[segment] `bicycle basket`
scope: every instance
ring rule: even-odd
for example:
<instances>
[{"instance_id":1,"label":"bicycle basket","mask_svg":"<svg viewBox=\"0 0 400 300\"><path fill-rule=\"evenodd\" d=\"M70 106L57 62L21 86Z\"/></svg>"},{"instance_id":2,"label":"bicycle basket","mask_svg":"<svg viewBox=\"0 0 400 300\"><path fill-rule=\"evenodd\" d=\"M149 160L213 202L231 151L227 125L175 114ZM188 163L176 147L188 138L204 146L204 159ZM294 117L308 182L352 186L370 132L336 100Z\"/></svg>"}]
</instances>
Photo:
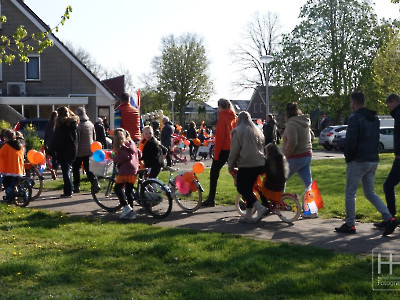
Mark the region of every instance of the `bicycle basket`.
<instances>
[{"instance_id":1,"label":"bicycle basket","mask_svg":"<svg viewBox=\"0 0 400 300\"><path fill-rule=\"evenodd\" d=\"M89 170L95 174L97 176L101 176L103 177L111 174L113 170L113 166L114 164L112 160L106 159L101 162L98 162L94 161L93 157L90 157L89 162Z\"/></svg>"}]
</instances>

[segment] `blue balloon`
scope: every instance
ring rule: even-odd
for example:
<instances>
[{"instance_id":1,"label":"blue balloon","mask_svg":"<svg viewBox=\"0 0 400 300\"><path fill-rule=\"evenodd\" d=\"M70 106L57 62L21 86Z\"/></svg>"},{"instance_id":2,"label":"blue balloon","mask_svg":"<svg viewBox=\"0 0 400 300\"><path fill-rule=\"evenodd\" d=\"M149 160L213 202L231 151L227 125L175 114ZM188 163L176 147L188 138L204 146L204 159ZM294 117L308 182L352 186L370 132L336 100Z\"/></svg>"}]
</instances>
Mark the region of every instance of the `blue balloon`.
<instances>
[{"instance_id":1,"label":"blue balloon","mask_svg":"<svg viewBox=\"0 0 400 300\"><path fill-rule=\"evenodd\" d=\"M93 153L93 157L94 161L99 163L101 162L105 159L105 155L104 151L100 150L97 150Z\"/></svg>"}]
</instances>

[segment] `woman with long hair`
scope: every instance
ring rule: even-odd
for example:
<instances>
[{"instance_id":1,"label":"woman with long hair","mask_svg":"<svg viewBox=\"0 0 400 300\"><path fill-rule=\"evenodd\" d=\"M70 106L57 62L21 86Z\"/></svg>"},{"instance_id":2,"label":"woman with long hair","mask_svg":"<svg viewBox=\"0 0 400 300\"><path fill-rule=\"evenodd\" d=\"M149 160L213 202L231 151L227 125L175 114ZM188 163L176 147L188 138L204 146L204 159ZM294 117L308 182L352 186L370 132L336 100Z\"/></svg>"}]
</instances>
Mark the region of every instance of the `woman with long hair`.
<instances>
[{"instance_id":1,"label":"woman with long hair","mask_svg":"<svg viewBox=\"0 0 400 300\"><path fill-rule=\"evenodd\" d=\"M260 129L256 127L252 121L249 113L243 110L238 117L237 127L232 130L232 138L230 152L228 162L228 168L229 172L233 172L235 168L238 168L237 177L237 189L247 204L245 217L240 220L249 223L254 223L260 221L267 209L258 202L257 199L253 193L253 186L259 175L265 173L264 140L264 136ZM257 211L257 218L252 218L253 204Z\"/></svg>"},{"instance_id":2,"label":"woman with long hair","mask_svg":"<svg viewBox=\"0 0 400 300\"><path fill-rule=\"evenodd\" d=\"M61 167L64 183L63 194L59 197L72 197L73 185L70 169L77 155L79 139L78 124L79 118L65 106L62 106L57 109L57 116L55 124L55 130L52 144L50 146L49 152L53 156L55 156Z\"/></svg>"},{"instance_id":3,"label":"woman with long hair","mask_svg":"<svg viewBox=\"0 0 400 300\"><path fill-rule=\"evenodd\" d=\"M218 108L219 116L217 122L215 138L215 151L213 160L210 172L210 187L209 194L207 200L202 203L202 207L215 207L215 197L217 185L219 174L221 169L228 160L231 144L231 133L232 129L236 126L237 118L233 106L229 100L221 98L218 102Z\"/></svg>"}]
</instances>

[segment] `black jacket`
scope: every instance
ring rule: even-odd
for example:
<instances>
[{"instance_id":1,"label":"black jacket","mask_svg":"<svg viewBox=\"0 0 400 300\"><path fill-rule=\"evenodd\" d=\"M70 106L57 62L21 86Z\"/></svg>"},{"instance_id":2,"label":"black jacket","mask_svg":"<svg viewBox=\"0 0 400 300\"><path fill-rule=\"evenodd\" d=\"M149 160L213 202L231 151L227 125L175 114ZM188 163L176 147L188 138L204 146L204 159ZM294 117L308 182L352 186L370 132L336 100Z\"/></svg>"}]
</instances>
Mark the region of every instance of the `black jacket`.
<instances>
[{"instance_id":1,"label":"black jacket","mask_svg":"<svg viewBox=\"0 0 400 300\"><path fill-rule=\"evenodd\" d=\"M162 147L157 140L153 137L144 145L144 147L142 153L142 160L144 161L146 169L147 168L161 168L163 165L163 152Z\"/></svg>"},{"instance_id":2,"label":"black jacket","mask_svg":"<svg viewBox=\"0 0 400 300\"><path fill-rule=\"evenodd\" d=\"M394 119L394 153L396 156L400 156L400 105L398 105L395 109L391 111L391 115Z\"/></svg>"},{"instance_id":3,"label":"black jacket","mask_svg":"<svg viewBox=\"0 0 400 300\"><path fill-rule=\"evenodd\" d=\"M106 135L104 126L101 124L97 122L94 125L96 136L96 141L100 142L102 144L103 148L103 149L107 149Z\"/></svg>"},{"instance_id":4,"label":"black jacket","mask_svg":"<svg viewBox=\"0 0 400 300\"><path fill-rule=\"evenodd\" d=\"M265 139L265 145L267 145L272 142L277 140L277 130L276 121L274 120L269 120L263 127L263 132Z\"/></svg>"},{"instance_id":5,"label":"black jacket","mask_svg":"<svg viewBox=\"0 0 400 300\"><path fill-rule=\"evenodd\" d=\"M70 162L74 161L77 155L79 140L79 136L77 120L76 118L67 118L58 126L56 126L52 144L51 145L49 151L50 155L55 156L59 162Z\"/></svg>"},{"instance_id":6,"label":"black jacket","mask_svg":"<svg viewBox=\"0 0 400 300\"><path fill-rule=\"evenodd\" d=\"M165 123L161 133L161 144L167 148L170 149L172 145L172 140L171 142L172 135L174 131L174 128L171 122L166 122L168 123Z\"/></svg>"},{"instance_id":7,"label":"black jacket","mask_svg":"<svg viewBox=\"0 0 400 300\"><path fill-rule=\"evenodd\" d=\"M365 107L362 107L353 113L349 118L348 127L347 127L345 148L344 152L346 163L353 161L362 162L375 162L379 161L378 149L380 124L376 111L372 111Z\"/></svg>"}]
</instances>

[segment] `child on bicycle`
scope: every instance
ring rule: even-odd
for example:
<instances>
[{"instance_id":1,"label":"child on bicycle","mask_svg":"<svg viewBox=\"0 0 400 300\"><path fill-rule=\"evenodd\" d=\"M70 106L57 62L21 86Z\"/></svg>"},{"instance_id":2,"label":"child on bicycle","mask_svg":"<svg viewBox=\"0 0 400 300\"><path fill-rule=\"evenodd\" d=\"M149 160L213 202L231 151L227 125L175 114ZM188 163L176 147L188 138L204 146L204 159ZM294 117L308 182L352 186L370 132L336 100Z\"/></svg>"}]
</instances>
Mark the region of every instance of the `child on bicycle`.
<instances>
[{"instance_id":1,"label":"child on bicycle","mask_svg":"<svg viewBox=\"0 0 400 300\"><path fill-rule=\"evenodd\" d=\"M152 126L145 126L142 131L142 139L139 144L139 148L142 152L142 159L144 163L146 168L150 169L149 178L157 178L164 164L164 159L162 154L167 153L167 149L158 142L154 136L154 132Z\"/></svg>"},{"instance_id":2,"label":"child on bicycle","mask_svg":"<svg viewBox=\"0 0 400 300\"><path fill-rule=\"evenodd\" d=\"M3 176L3 185L5 189L6 194L5 199L8 203L12 202L15 196L14 190L17 183L19 177L21 177L25 174L24 163L24 148L20 142L20 141L16 139L15 133L12 130L8 129L3 132L3 137L5 144L1 147L0 152L0 172Z\"/></svg>"},{"instance_id":3,"label":"child on bicycle","mask_svg":"<svg viewBox=\"0 0 400 300\"><path fill-rule=\"evenodd\" d=\"M113 151L114 149L113 160L116 165L117 165L118 173L115 184L114 190L119 199L120 203L124 208L119 218L131 219L132 220L136 218L136 216L132 210L133 202L132 190L137 178L137 172L139 168L139 160L141 156L141 153L136 146L135 142L127 136L125 130L121 128L116 128L114 132ZM125 185L125 191L123 189Z\"/></svg>"},{"instance_id":4,"label":"child on bicycle","mask_svg":"<svg viewBox=\"0 0 400 300\"><path fill-rule=\"evenodd\" d=\"M265 147L266 155L266 177L260 190L263 196L275 202L279 202L282 196L289 171L288 164L284 156L282 151L279 146L274 143L270 143ZM263 200L263 197L260 198Z\"/></svg>"}]
</instances>

